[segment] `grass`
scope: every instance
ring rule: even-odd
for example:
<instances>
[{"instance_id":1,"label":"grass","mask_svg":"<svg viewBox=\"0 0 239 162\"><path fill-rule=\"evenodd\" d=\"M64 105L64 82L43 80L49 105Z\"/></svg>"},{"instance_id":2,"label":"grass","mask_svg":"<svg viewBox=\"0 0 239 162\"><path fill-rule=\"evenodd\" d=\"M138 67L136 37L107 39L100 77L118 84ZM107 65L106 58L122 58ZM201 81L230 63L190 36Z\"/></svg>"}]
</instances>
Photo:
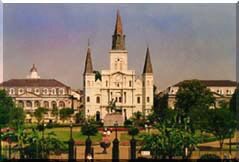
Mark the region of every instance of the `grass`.
<instances>
[{"instance_id":1,"label":"grass","mask_svg":"<svg viewBox=\"0 0 239 162\"><path fill-rule=\"evenodd\" d=\"M129 142L131 140L132 136L128 135L128 133L127 132L123 133L123 131L120 136L120 140L121 142L125 142L128 141ZM140 132L139 134L135 136L135 139L138 141L142 141L143 139L143 135L146 135L148 133L144 132Z\"/></svg>"},{"instance_id":2,"label":"grass","mask_svg":"<svg viewBox=\"0 0 239 162\"><path fill-rule=\"evenodd\" d=\"M53 132L56 134L56 136L59 140L64 142L69 141L70 135L70 128L68 127L61 127L59 128L51 128L45 129L45 137L48 133ZM85 142L85 141L87 137L85 135L81 134L80 129L80 127L76 127L74 128L73 129L73 139L76 141ZM91 138L92 142L100 142L102 140L102 136L101 133L98 132L95 136L91 136Z\"/></svg>"}]
</instances>

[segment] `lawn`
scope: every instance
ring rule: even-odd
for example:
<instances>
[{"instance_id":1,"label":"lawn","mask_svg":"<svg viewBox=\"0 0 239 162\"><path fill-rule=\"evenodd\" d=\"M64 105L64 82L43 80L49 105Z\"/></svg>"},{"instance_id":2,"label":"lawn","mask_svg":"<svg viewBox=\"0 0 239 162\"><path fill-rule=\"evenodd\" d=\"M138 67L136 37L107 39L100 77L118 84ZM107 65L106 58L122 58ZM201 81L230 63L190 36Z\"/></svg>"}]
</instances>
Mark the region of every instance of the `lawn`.
<instances>
[{"instance_id":1,"label":"lawn","mask_svg":"<svg viewBox=\"0 0 239 162\"><path fill-rule=\"evenodd\" d=\"M45 135L46 137L48 133L53 132L55 133L58 139L64 142L68 141L70 137L70 128L68 127L61 127L57 128L49 128L45 129ZM78 141L82 142L86 142L85 141L87 137L81 134L80 129L80 127L77 127L73 128L73 139L78 142ZM98 132L96 135L97 136L91 136L91 140L94 142L100 142L102 140L102 136L101 133Z\"/></svg>"}]
</instances>

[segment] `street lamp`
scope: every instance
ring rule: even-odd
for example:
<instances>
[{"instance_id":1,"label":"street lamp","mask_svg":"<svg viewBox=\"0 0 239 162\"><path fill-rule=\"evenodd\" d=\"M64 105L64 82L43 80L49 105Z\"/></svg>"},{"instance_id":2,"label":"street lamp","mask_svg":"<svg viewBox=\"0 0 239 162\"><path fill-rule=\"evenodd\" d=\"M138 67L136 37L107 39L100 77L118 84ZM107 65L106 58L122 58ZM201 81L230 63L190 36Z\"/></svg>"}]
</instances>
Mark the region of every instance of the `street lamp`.
<instances>
[{"instance_id":1,"label":"street lamp","mask_svg":"<svg viewBox=\"0 0 239 162\"><path fill-rule=\"evenodd\" d=\"M69 147L69 151L68 158L70 162L71 160L71 162L75 160L74 149L74 142L72 130L73 124L72 126L72 121L70 121L70 132Z\"/></svg>"},{"instance_id":2,"label":"street lamp","mask_svg":"<svg viewBox=\"0 0 239 162\"><path fill-rule=\"evenodd\" d=\"M113 142L112 155L112 159L117 160L119 159L119 141L117 137L117 131L118 123L116 120L114 124L115 130L115 138Z\"/></svg>"},{"instance_id":3,"label":"street lamp","mask_svg":"<svg viewBox=\"0 0 239 162\"><path fill-rule=\"evenodd\" d=\"M229 129L229 136L230 134L229 143L229 153L231 156L231 134L232 136L231 132L232 134L232 129Z\"/></svg>"},{"instance_id":4,"label":"street lamp","mask_svg":"<svg viewBox=\"0 0 239 162\"><path fill-rule=\"evenodd\" d=\"M184 123L185 125L185 131L188 131L188 126L190 122L190 117L186 117L186 119ZM185 158L188 158L188 148L186 144L185 149Z\"/></svg>"},{"instance_id":5,"label":"street lamp","mask_svg":"<svg viewBox=\"0 0 239 162\"><path fill-rule=\"evenodd\" d=\"M42 134L43 144L42 142L43 146L42 153L42 158L45 158L45 141L44 134L46 123L45 125L44 120L43 118L42 130Z\"/></svg>"},{"instance_id":6,"label":"street lamp","mask_svg":"<svg viewBox=\"0 0 239 162\"><path fill-rule=\"evenodd\" d=\"M114 124L115 130L115 137L117 140L117 132L118 122L116 120Z\"/></svg>"}]
</instances>

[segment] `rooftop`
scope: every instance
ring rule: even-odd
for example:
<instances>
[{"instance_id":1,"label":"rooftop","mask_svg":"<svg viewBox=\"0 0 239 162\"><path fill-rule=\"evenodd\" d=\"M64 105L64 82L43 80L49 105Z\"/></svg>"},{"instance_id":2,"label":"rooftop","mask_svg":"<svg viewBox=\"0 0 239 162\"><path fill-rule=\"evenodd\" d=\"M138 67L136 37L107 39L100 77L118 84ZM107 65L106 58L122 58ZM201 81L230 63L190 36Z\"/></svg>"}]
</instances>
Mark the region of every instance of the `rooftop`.
<instances>
[{"instance_id":1,"label":"rooftop","mask_svg":"<svg viewBox=\"0 0 239 162\"><path fill-rule=\"evenodd\" d=\"M198 80L201 82L206 86L209 87L232 87L237 86L237 82L236 81L226 80ZM180 82L174 85L175 87L180 86L180 83L181 85L183 81ZM184 81L188 81L190 80L186 80Z\"/></svg>"},{"instance_id":2,"label":"rooftop","mask_svg":"<svg viewBox=\"0 0 239 162\"><path fill-rule=\"evenodd\" d=\"M58 81L54 79L11 79L9 80L4 82L0 84L0 86L5 87L69 87L67 86L59 81Z\"/></svg>"}]
</instances>

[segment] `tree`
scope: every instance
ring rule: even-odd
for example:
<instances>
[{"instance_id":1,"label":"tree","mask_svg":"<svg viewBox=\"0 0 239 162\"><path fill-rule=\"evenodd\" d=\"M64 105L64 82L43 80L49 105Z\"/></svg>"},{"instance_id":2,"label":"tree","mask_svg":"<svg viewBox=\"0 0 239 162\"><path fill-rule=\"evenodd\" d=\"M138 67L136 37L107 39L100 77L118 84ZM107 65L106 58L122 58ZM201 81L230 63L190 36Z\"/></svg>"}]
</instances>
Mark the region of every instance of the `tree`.
<instances>
[{"instance_id":1,"label":"tree","mask_svg":"<svg viewBox=\"0 0 239 162\"><path fill-rule=\"evenodd\" d=\"M40 123L40 121L41 123L44 118L44 114L47 113L48 110L47 109L43 107L40 107L36 109L34 113L34 117L35 117L39 125Z\"/></svg>"},{"instance_id":2,"label":"tree","mask_svg":"<svg viewBox=\"0 0 239 162\"><path fill-rule=\"evenodd\" d=\"M215 99L212 92L204 85L198 80L186 80L188 81L184 81L179 85L179 89L176 95L176 100L175 109L177 112L179 116L179 121L184 119L183 118L191 117L189 118L192 119L189 127L193 130L197 128L200 129L206 124L200 121L206 121L206 115L208 111L211 106L215 106Z\"/></svg>"},{"instance_id":3,"label":"tree","mask_svg":"<svg viewBox=\"0 0 239 162\"><path fill-rule=\"evenodd\" d=\"M53 107L52 111L51 112L52 116L56 117L55 118L56 123L57 123L59 114L58 108L57 107Z\"/></svg>"},{"instance_id":4,"label":"tree","mask_svg":"<svg viewBox=\"0 0 239 162\"><path fill-rule=\"evenodd\" d=\"M96 135L98 131L97 127L93 124L91 123L86 122L86 123L83 124L81 128L81 133L84 135L88 136L88 137Z\"/></svg>"},{"instance_id":5,"label":"tree","mask_svg":"<svg viewBox=\"0 0 239 162\"><path fill-rule=\"evenodd\" d=\"M79 111L79 112L75 114L75 119L76 123L78 123L82 124L83 123L85 119L84 116L84 112L83 111Z\"/></svg>"},{"instance_id":6,"label":"tree","mask_svg":"<svg viewBox=\"0 0 239 162\"><path fill-rule=\"evenodd\" d=\"M60 110L60 119L64 121L62 122L65 122L65 120L69 119L74 112L74 110L70 108L63 108L61 109Z\"/></svg>"},{"instance_id":7,"label":"tree","mask_svg":"<svg viewBox=\"0 0 239 162\"><path fill-rule=\"evenodd\" d=\"M24 153L24 158L31 159L44 159L48 158L50 154L57 154L61 152L66 149L64 144L59 140L57 139L56 135L52 132L48 133L46 137L45 138L41 138L38 131L35 129L34 129L30 132L25 133L24 140L24 149L23 147Z\"/></svg>"},{"instance_id":8,"label":"tree","mask_svg":"<svg viewBox=\"0 0 239 162\"><path fill-rule=\"evenodd\" d=\"M157 93L157 88L158 87L154 86L154 99L153 112L147 116L147 118L151 124L161 122L168 119L168 116L171 115L172 112L171 109L168 108L168 94L164 93Z\"/></svg>"},{"instance_id":9,"label":"tree","mask_svg":"<svg viewBox=\"0 0 239 162\"><path fill-rule=\"evenodd\" d=\"M24 108L18 107L16 107L10 110L10 121L9 123L12 127L17 129L19 126L24 125L25 117L25 113L23 109Z\"/></svg>"},{"instance_id":10,"label":"tree","mask_svg":"<svg viewBox=\"0 0 239 162\"><path fill-rule=\"evenodd\" d=\"M214 136L218 138L220 147L221 150L223 147L225 137L226 138L229 136L231 136L235 130L237 122L233 114L229 109L228 107L221 107L219 108L210 110L209 113L210 119L209 117L207 126L208 124L207 130L208 132L213 134Z\"/></svg>"},{"instance_id":11,"label":"tree","mask_svg":"<svg viewBox=\"0 0 239 162\"><path fill-rule=\"evenodd\" d=\"M230 101L230 110L236 114L237 112L238 114L239 104L239 88L237 87L234 92Z\"/></svg>"},{"instance_id":12,"label":"tree","mask_svg":"<svg viewBox=\"0 0 239 162\"><path fill-rule=\"evenodd\" d=\"M14 110L15 106L15 105L11 97L7 95L6 91L4 90L0 90L0 157L2 156L1 153L2 153L2 149L1 134L2 134L1 132L1 128L5 127L5 125L6 127L8 123L9 125L10 119L10 115L13 108Z\"/></svg>"},{"instance_id":13,"label":"tree","mask_svg":"<svg viewBox=\"0 0 239 162\"><path fill-rule=\"evenodd\" d=\"M136 127L131 126L128 130L128 134L132 136L133 139L135 135L136 136L139 132L139 129Z\"/></svg>"},{"instance_id":14,"label":"tree","mask_svg":"<svg viewBox=\"0 0 239 162\"><path fill-rule=\"evenodd\" d=\"M10 119L10 114L13 108L14 110L15 106L15 105L11 97L7 95L6 91L4 90L0 90L0 128L5 126L9 123Z\"/></svg>"},{"instance_id":15,"label":"tree","mask_svg":"<svg viewBox=\"0 0 239 162\"><path fill-rule=\"evenodd\" d=\"M134 112L131 118L133 125L135 125L137 127L144 127L144 123L145 123L144 117L142 113L143 112L138 111L136 112Z\"/></svg>"},{"instance_id":16,"label":"tree","mask_svg":"<svg viewBox=\"0 0 239 162\"><path fill-rule=\"evenodd\" d=\"M191 154L194 148L198 142L196 136L193 132L189 131L184 131L186 130L178 126L176 120L176 119L172 120L168 120L160 123L155 127L157 128L159 133L155 134L145 135L143 139L144 143L142 147L143 150L149 150L151 153L154 159L167 159L165 158L172 159L173 157L180 156L186 158L188 158ZM189 153L188 155L185 155L185 148L187 148Z\"/></svg>"}]
</instances>

